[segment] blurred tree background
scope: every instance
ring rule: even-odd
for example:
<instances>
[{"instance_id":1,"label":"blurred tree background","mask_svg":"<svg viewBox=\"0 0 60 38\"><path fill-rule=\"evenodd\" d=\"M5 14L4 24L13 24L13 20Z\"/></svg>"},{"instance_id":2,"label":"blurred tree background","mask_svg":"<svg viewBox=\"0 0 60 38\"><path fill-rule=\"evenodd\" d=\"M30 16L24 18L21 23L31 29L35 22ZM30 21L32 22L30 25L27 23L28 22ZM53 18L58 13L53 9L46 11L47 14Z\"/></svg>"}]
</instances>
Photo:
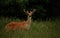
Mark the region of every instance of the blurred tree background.
<instances>
[{"instance_id":1,"label":"blurred tree background","mask_svg":"<svg viewBox=\"0 0 60 38\"><path fill-rule=\"evenodd\" d=\"M41 20L39 19L46 20L47 19L48 21L49 18L54 19L52 18L56 19L54 18L60 16L59 13L60 15L59 11L60 13L59 9L60 7L59 3L60 4L59 0L0 0L0 16L9 17L14 17L22 19L26 19L27 15L23 12L23 9L30 10L36 9L37 10L32 16L34 20Z\"/></svg>"}]
</instances>

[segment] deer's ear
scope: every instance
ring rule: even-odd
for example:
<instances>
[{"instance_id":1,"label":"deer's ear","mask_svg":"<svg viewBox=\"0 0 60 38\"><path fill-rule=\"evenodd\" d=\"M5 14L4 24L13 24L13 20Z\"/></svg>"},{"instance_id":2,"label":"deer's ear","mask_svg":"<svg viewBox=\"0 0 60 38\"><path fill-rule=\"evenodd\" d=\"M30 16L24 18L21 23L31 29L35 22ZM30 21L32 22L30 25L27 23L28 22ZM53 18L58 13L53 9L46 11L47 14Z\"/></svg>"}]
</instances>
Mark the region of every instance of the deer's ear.
<instances>
[{"instance_id":1,"label":"deer's ear","mask_svg":"<svg viewBox=\"0 0 60 38\"><path fill-rule=\"evenodd\" d=\"M32 13L33 11L33 14L36 10L37 9L33 9Z\"/></svg>"},{"instance_id":2,"label":"deer's ear","mask_svg":"<svg viewBox=\"0 0 60 38\"><path fill-rule=\"evenodd\" d=\"M23 10L25 12L26 12L24 8Z\"/></svg>"}]
</instances>

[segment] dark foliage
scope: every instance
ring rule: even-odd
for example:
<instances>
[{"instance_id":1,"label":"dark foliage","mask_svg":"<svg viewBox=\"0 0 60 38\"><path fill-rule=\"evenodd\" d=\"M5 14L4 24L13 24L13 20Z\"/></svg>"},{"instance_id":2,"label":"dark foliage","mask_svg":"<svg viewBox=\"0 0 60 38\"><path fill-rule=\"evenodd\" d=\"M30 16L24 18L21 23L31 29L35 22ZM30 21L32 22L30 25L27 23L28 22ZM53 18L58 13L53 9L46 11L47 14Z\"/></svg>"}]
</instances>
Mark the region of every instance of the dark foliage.
<instances>
[{"instance_id":1,"label":"dark foliage","mask_svg":"<svg viewBox=\"0 0 60 38\"><path fill-rule=\"evenodd\" d=\"M11 1L12 2L6 3L3 1L3 2L0 1L0 16L5 16L5 17L8 16L8 17L17 17L17 18L23 19L23 18L26 19L27 15L23 12L23 9L26 9L26 10L32 10L33 8L37 9L37 11L32 16L34 20L40 20L40 19L46 20L47 18L56 17L59 16L60 13L59 12L60 12L59 9L60 8L60 5L58 4L60 2L56 0L56 1L55 0L48 0L47 4L46 2L44 2L43 0L34 0L32 1L32 0L29 0L28 2L22 2L21 4L20 2L16 2L16 1ZM57 1L57 2L56 1Z\"/></svg>"}]
</instances>

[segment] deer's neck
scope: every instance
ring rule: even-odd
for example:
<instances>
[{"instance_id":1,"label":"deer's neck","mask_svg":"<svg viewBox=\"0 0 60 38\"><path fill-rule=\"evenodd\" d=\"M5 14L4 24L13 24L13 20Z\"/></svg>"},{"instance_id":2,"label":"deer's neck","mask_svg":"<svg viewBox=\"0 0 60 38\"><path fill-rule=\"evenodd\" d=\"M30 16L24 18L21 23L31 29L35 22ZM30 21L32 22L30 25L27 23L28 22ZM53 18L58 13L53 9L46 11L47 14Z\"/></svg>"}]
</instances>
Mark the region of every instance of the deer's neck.
<instances>
[{"instance_id":1,"label":"deer's neck","mask_svg":"<svg viewBox=\"0 0 60 38\"><path fill-rule=\"evenodd\" d=\"M27 19L28 23L31 24L31 16L28 16Z\"/></svg>"}]
</instances>

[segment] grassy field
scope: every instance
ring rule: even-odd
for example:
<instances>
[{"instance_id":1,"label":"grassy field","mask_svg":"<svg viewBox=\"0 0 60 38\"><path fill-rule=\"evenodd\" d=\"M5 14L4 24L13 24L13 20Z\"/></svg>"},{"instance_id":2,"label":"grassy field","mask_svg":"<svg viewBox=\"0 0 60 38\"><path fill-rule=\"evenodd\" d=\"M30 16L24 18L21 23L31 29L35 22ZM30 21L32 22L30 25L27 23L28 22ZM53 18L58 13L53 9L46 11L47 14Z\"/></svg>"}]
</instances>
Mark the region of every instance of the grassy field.
<instances>
[{"instance_id":1,"label":"grassy field","mask_svg":"<svg viewBox=\"0 0 60 38\"><path fill-rule=\"evenodd\" d=\"M21 21L19 19L11 18L4 18L0 17L0 38L60 38L60 20L59 19L55 19L53 22L53 20L45 21L36 22L38 21L32 21L31 27L29 31L24 30L20 31L22 30L11 31L7 33L5 31L5 25L11 21Z\"/></svg>"}]
</instances>

